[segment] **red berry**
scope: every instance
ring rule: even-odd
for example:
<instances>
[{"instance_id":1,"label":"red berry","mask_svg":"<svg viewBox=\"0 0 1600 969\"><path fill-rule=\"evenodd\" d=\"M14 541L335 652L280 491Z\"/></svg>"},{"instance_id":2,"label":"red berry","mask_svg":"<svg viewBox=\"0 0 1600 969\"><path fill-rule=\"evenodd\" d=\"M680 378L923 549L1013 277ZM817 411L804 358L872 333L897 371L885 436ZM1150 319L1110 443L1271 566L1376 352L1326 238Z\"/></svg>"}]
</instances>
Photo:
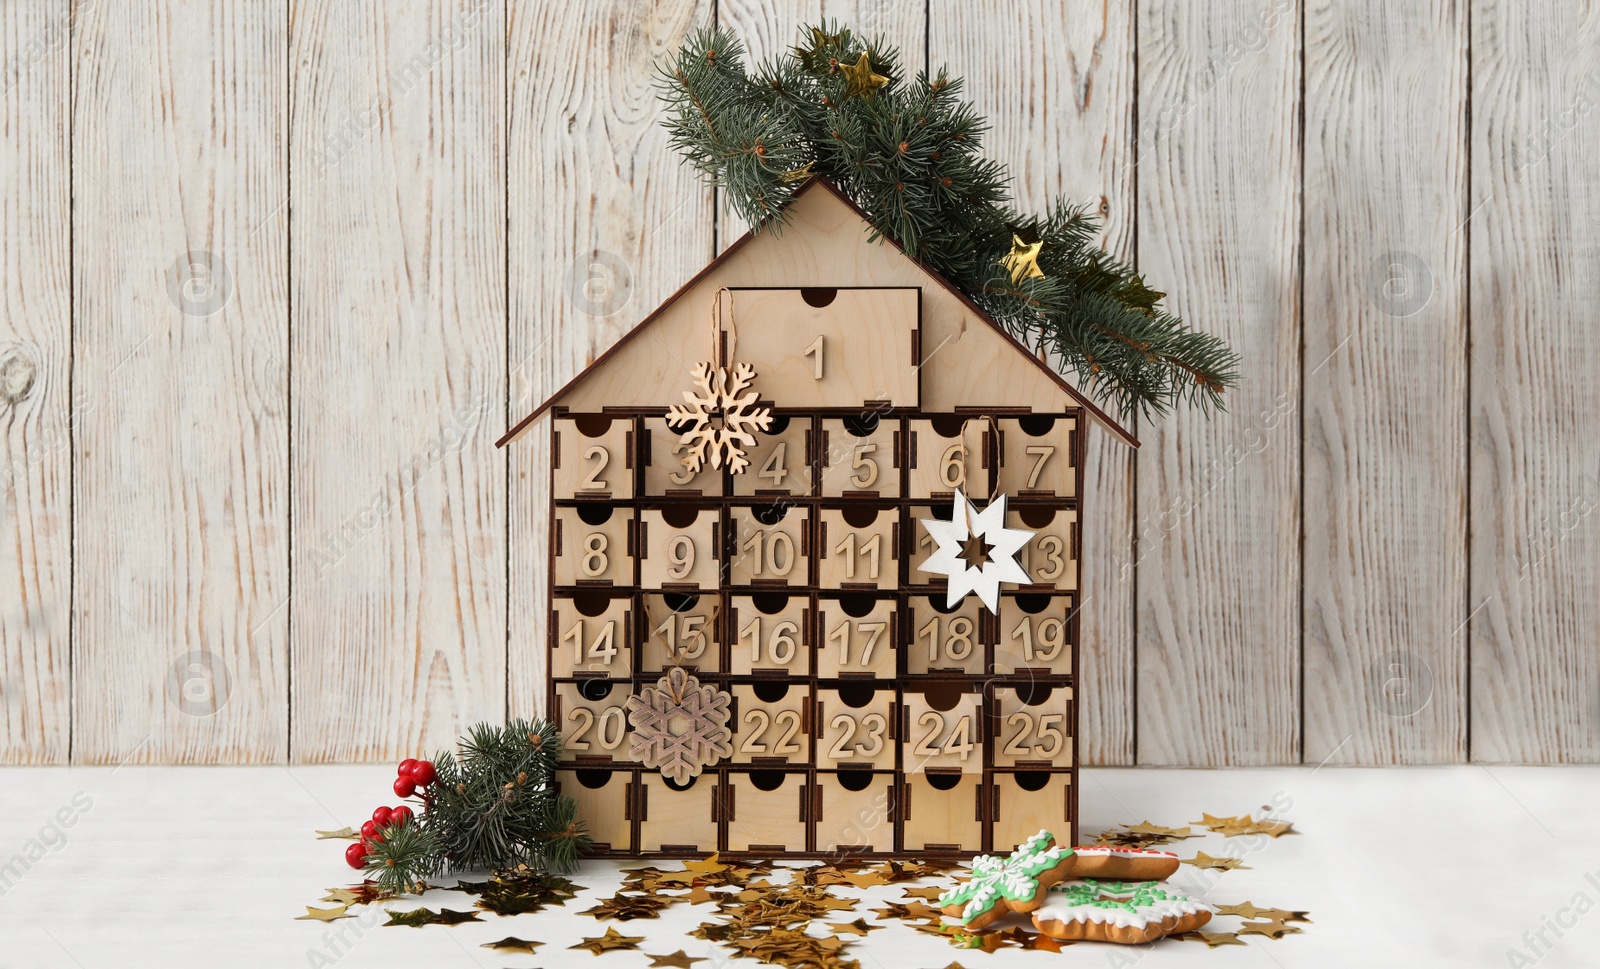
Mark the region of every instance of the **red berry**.
<instances>
[{"instance_id":1,"label":"red berry","mask_svg":"<svg viewBox=\"0 0 1600 969\"><path fill-rule=\"evenodd\" d=\"M433 783L437 776L434 765L427 761L420 761L415 764L410 774L410 778L418 787L426 787Z\"/></svg>"},{"instance_id":2,"label":"red berry","mask_svg":"<svg viewBox=\"0 0 1600 969\"><path fill-rule=\"evenodd\" d=\"M410 778L402 776L396 779L393 786L393 790L397 796L403 798L412 796L415 791L416 785Z\"/></svg>"},{"instance_id":3,"label":"red berry","mask_svg":"<svg viewBox=\"0 0 1600 969\"><path fill-rule=\"evenodd\" d=\"M379 806L372 814L371 818L379 828L387 826L392 823L393 809L386 806Z\"/></svg>"},{"instance_id":4,"label":"red berry","mask_svg":"<svg viewBox=\"0 0 1600 969\"><path fill-rule=\"evenodd\" d=\"M378 842L383 840L380 832L378 822L371 820L363 823L361 830L363 839Z\"/></svg>"},{"instance_id":5,"label":"red berry","mask_svg":"<svg viewBox=\"0 0 1600 969\"><path fill-rule=\"evenodd\" d=\"M389 823L392 825L402 825L409 822L414 816L412 811L409 807L401 805L392 809Z\"/></svg>"},{"instance_id":6,"label":"red berry","mask_svg":"<svg viewBox=\"0 0 1600 969\"><path fill-rule=\"evenodd\" d=\"M408 758L398 764L397 773L399 777L408 777L414 769L418 762L416 759Z\"/></svg>"},{"instance_id":7,"label":"red berry","mask_svg":"<svg viewBox=\"0 0 1600 969\"><path fill-rule=\"evenodd\" d=\"M364 843L353 843L346 847L345 858L348 865L354 869L364 868L367 849Z\"/></svg>"}]
</instances>

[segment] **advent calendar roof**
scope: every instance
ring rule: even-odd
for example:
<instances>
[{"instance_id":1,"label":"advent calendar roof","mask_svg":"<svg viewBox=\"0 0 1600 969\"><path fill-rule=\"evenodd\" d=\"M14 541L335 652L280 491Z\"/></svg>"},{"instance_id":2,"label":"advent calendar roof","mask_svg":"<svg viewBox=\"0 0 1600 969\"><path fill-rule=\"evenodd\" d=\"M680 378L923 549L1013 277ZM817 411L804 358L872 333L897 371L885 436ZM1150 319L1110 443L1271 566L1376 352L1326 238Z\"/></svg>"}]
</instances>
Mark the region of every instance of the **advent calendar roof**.
<instances>
[{"instance_id":1,"label":"advent calendar roof","mask_svg":"<svg viewBox=\"0 0 1600 969\"><path fill-rule=\"evenodd\" d=\"M1048 413L1075 403L1124 442L1137 448L1137 439L1043 361L995 323L956 288L893 245L869 242L870 226L864 214L826 179L814 178L801 188L787 210L789 220L780 233L746 233L595 361L510 430L496 444L506 446L550 407L560 404L576 411L597 412L603 408L664 406L679 399L697 362L710 356L709 310L720 289L831 289L912 287L920 289L920 409L925 412L1020 407ZM1029 366L1012 366L1021 357Z\"/></svg>"}]
</instances>

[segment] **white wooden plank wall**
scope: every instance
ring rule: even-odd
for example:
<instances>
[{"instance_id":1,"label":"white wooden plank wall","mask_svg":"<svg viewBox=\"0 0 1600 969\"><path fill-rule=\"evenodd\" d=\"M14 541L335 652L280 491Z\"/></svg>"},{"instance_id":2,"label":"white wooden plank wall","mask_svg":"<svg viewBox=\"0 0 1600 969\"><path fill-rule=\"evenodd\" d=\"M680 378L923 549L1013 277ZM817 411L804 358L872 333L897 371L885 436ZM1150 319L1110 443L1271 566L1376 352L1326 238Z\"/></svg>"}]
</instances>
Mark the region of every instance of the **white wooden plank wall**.
<instances>
[{"instance_id":1,"label":"white wooden plank wall","mask_svg":"<svg viewBox=\"0 0 1600 969\"><path fill-rule=\"evenodd\" d=\"M994 123L989 150L1013 169L1018 200L1037 208L1058 194L1101 207L1107 249L1135 262L1189 320L1225 335L1243 351L1245 381L1215 421L1190 413L1140 428L1142 452L1092 438L1085 549L1082 749L1086 763L1173 765L1600 761L1600 450L1600 347L1592 318L1600 285L1600 5L1541 0L1089 2L913 0L611 0L559 5L518 0L166 0L145 4L32 0L0 9L0 762L262 762L390 759L445 745L468 722L541 710L547 444L539 432L506 453L491 446L501 431L597 356L745 228L666 148L652 66L699 26L730 24L760 58L792 44L798 22L830 15L900 45L909 71L947 65Z\"/></svg>"}]
</instances>

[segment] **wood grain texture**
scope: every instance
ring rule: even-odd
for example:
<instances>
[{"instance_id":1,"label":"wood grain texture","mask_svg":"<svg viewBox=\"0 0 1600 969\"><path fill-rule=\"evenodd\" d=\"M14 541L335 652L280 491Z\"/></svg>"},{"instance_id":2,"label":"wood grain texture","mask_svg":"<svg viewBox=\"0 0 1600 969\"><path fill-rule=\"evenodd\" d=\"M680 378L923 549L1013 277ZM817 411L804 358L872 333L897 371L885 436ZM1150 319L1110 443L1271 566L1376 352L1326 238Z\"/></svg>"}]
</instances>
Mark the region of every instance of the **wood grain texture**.
<instances>
[{"instance_id":1,"label":"wood grain texture","mask_svg":"<svg viewBox=\"0 0 1600 969\"><path fill-rule=\"evenodd\" d=\"M282 2L164 0L147 4L81 4L74 37L73 174L75 388L77 392L74 519L74 760L84 762L283 761L287 740L285 600L288 594L285 195L286 10Z\"/></svg>"},{"instance_id":2,"label":"wood grain texture","mask_svg":"<svg viewBox=\"0 0 1600 969\"><path fill-rule=\"evenodd\" d=\"M1127 4L1065 5L1036 0L1010 7L1003 18L986 6L949 0L930 5L929 46L932 71L942 65L968 81L965 93L994 126L985 141L987 155L1007 164L1015 180L1012 187L1018 206L1041 212L1059 196L1096 207L1105 225L1099 244L1121 259L1132 255L1134 217L1132 163L1134 68L1131 7ZM1089 430L1082 535L1084 594L1080 621L1082 680L1079 734L1084 765L1134 763L1133 646L1133 452L1121 441L1097 427ZM1047 43L1017 45L1018 35L1050 39Z\"/></svg>"},{"instance_id":3,"label":"wood grain texture","mask_svg":"<svg viewBox=\"0 0 1600 969\"><path fill-rule=\"evenodd\" d=\"M1455 0L1404 4L1317 2L1305 7L1306 93L1304 193L1304 631L1305 761L1312 763L1450 763L1465 758L1465 373L1463 363L1466 182L1466 9Z\"/></svg>"},{"instance_id":4,"label":"wood grain texture","mask_svg":"<svg viewBox=\"0 0 1600 969\"><path fill-rule=\"evenodd\" d=\"M800 28L827 19L848 27L860 37L881 37L885 43L900 49L902 67L911 77L924 69L928 17L926 0L719 0L716 7L717 26L732 30L746 46L746 68L753 71L761 62L784 54L800 41ZM717 253L724 250L748 230L750 225L734 212L720 191L717 198Z\"/></svg>"},{"instance_id":5,"label":"wood grain texture","mask_svg":"<svg viewBox=\"0 0 1600 969\"><path fill-rule=\"evenodd\" d=\"M711 0L687 0L645 5L618 0L570 5L514 0L509 9L509 61L514 67L509 97L509 374L511 389L504 427L521 418L585 367L703 266L712 257L712 193L670 152L653 86L655 65L713 17ZM511 558L505 598L509 621L508 710L513 717L543 712L546 680L545 643L548 580L549 428L545 417L507 451L510 468L508 515Z\"/></svg>"},{"instance_id":6,"label":"wood grain texture","mask_svg":"<svg viewBox=\"0 0 1600 969\"><path fill-rule=\"evenodd\" d=\"M1525 4L1473 3L1471 247L1470 461L1471 465L1471 757L1476 761L1552 763L1600 761L1600 536L1600 387L1593 374L1600 347L1593 311L1600 294L1600 134L1600 5L1531 1Z\"/></svg>"},{"instance_id":7,"label":"wood grain texture","mask_svg":"<svg viewBox=\"0 0 1600 969\"><path fill-rule=\"evenodd\" d=\"M70 722L71 446L70 183L70 1L0 5L0 160L0 424L0 667L7 672L0 686L0 763L62 763L68 758Z\"/></svg>"},{"instance_id":8,"label":"wood grain texture","mask_svg":"<svg viewBox=\"0 0 1600 969\"><path fill-rule=\"evenodd\" d=\"M419 0L357 3L299 0L294 8L292 323L293 327L295 523L293 626L293 757L304 762L397 758L448 746L473 721L501 718L505 710L505 457L492 447L505 394L505 11L496 0Z\"/></svg>"},{"instance_id":9,"label":"wood grain texture","mask_svg":"<svg viewBox=\"0 0 1600 969\"><path fill-rule=\"evenodd\" d=\"M1298 436L1293 420L1265 420L1299 401L1297 114L1298 92L1296 5L1290 0L1139 4L1138 262L1158 288L1170 291L1168 304L1193 325L1224 336L1242 353L1242 384L1229 395L1229 412L1209 420L1190 408L1151 429L1137 458L1137 751L1139 764L1238 765L1296 762L1300 755Z\"/></svg>"}]
</instances>

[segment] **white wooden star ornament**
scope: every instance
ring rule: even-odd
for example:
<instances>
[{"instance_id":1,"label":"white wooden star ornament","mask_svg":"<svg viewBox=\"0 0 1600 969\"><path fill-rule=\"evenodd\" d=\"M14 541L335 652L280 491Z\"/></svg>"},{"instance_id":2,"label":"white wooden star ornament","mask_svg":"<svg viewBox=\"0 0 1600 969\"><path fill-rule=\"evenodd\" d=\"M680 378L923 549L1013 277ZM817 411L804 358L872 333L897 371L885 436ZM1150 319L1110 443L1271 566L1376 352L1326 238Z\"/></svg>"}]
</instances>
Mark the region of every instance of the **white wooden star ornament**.
<instances>
[{"instance_id":1,"label":"white wooden star ornament","mask_svg":"<svg viewBox=\"0 0 1600 969\"><path fill-rule=\"evenodd\" d=\"M946 609L955 607L970 593L975 593L990 612L998 612L999 587L1002 582L1030 583L1029 577L1014 557L1036 535L1033 531L1004 527L1007 497L1001 493L980 512L958 488L954 495L952 520L922 519L922 524L937 544L936 551L917 567L922 571L947 577ZM982 563L973 564L967 548L973 539L982 539Z\"/></svg>"}]
</instances>

